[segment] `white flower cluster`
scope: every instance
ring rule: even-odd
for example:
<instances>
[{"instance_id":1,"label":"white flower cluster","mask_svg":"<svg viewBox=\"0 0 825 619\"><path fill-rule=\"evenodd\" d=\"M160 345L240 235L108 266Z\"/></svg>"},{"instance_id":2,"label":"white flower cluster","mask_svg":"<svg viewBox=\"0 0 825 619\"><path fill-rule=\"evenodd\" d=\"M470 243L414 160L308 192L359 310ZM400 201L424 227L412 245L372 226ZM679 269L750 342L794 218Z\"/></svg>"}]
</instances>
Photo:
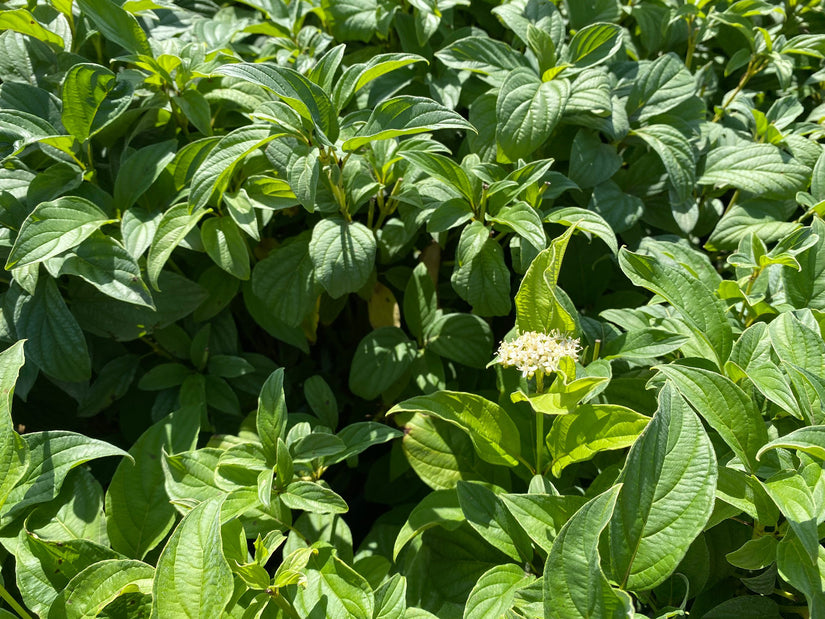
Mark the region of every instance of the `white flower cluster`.
<instances>
[{"instance_id":1,"label":"white flower cluster","mask_svg":"<svg viewBox=\"0 0 825 619\"><path fill-rule=\"evenodd\" d=\"M501 342L498 352L499 362L506 367L516 366L525 377L532 377L538 371L548 374L558 371L560 360L564 357L571 357L575 362L579 359L580 344L579 339L563 334L553 329L550 333L526 332L515 339Z\"/></svg>"}]
</instances>

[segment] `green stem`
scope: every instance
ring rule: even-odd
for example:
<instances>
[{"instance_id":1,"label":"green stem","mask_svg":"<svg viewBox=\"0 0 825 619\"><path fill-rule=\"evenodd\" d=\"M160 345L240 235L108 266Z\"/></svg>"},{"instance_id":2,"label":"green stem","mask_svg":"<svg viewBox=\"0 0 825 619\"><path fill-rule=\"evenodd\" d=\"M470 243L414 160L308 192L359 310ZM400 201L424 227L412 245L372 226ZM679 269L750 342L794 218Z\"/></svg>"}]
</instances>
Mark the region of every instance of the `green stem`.
<instances>
[{"instance_id":1,"label":"green stem","mask_svg":"<svg viewBox=\"0 0 825 619\"><path fill-rule=\"evenodd\" d=\"M766 63L753 57L748 64L746 71L740 80L736 88L727 99L716 113L712 122L718 122L723 117L726 110L749 81L749 80L763 69Z\"/></svg>"},{"instance_id":2,"label":"green stem","mask_svg":"<svg viewBox=\"0 0 825 619\"><path fill-rule=\"evenodd\" d=\"M14 599L2 585L0 585L0 596L18 615L22 619L32 619L31 617L19 603Z\"/></svg>"},{"instance_id":3,"label":"green stem","mask_svg":"<svg viewBox=\"0 0 825 619\"><path fill-rule=\"evenodd\" d=\"M542 461L544 442L544 413L537 413L536 422L536 471L538 472L542 470ZM543 372L539 370L536 374L536 384L537 394L543 393Z\"/></svg>"}]
</instances>

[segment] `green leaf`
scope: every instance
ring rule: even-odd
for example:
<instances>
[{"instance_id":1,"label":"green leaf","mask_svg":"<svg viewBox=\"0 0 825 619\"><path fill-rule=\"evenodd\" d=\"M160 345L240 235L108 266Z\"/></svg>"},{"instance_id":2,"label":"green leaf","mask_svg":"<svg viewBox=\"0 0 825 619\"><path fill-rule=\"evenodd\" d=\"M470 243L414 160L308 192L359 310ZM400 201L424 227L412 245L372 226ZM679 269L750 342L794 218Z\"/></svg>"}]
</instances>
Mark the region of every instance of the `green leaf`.
<instances>
[{"instance_id":1,"label":"green leaf","mask_svg":"<svg viewBox=\"0 0 825 619\"><path fill-rule=\"evenodd\" d=\"M380 103L374 108L365 124L358 129L356 136L348 139L341 145L344 151L353 151L365 145L376 141L446 129L453 129L475 132L475 128L460 115L430 99L405 95L389 99Z\"/></svg>"},{"instance_id":2,"label":"green leaf","mask_svg":"<svg viewBox=\"0 0 825 619\"><path fill-rule=\"evenodd\" d=\"M695 160L693 148L687 138L675 128L664 124L651 124L639 129L635 129L632 134L644 140L658 155L665 167L669 179L676 191L676 195L679 202L686 202L691 198L696 180Z\"/></svg>"},{"instance_id":3,"label":"green leaf","mask_svg":"<svg viewBox=\"0 0 825 619\"><path fill-rule=\"evenodd\" d=\"M505 263L503 250L500 244L489 236L489 230L477 221L463 230L456 254L456 265L451 277L452 286L457 293L472 306L475 313L484 316L495 316L509 314L511 308L510 271Z\"/></svg>"},{"instance_id":4,"label":"green leaf","mask_svg":"<svg viewBox=\"0 0 825 619\"><path fill-rule=\"evenodd\" d=\"M152 426L138 438L129 451L135 461L122 461L115 472L105 496L107 528L112 547L130 557L141 559L162 541L174 524L176 511L169 501L164 488L164 473L161 463L163 453L173 454L194 449L200 425L201 414L199 408L179 409Z\"/></svg>"},{"instance_id":5,"label":"green leaf","mask_svg":"<svg viewBox=\"0 0 825 619\"><path fill-rule=\"evenodd\" d=\"M108 540L103 509L104 500L102 486L85 467L77 467L68 474L56 499L35 507L26 518L26 530L41 539L57 541L76 540L82 539L108 548Z\"/></svg>"},{"instance_id":6,"label":"green leaf","mask_svg":"<svg viewBox=\"0 0 825 619\"><path fill-rule=\"evenodd\" d=\"M249 280L251 272L248 249L242 233L231 217L211 217L204 221L201 227L201 238L207 253L218 266L240 280Z\"/></svg>"},{"instance_id":7,"label":"green leaf","mask_svg":"<svg viewBox=\"0 0 825 619\"><path fill-rule=\"evenodd\" d=\"M793 532L788 532L779 543L777 547L777 566L779 574L782 578L805 595L812 617L822 613L825 608L825 563L825 548L819 546L816 561L811 562L808 553L801 542Z\"/></svg>"},{"instance_id":8,"label":"green leaf","mask_svg":"<svg viewBox=\"0 0 825 619\"><path fill-rule=\"evenodd\" d=\"M367 421L352 423L343 428L336 436L346 445L345 450L325 459L326 466L342 461L359 454L372 446L384 443L402 436L401 432L393 428L376 422Z\"/></svg>"},{"instance_id":9,"label":"green leaf","mask_svg":"<svg viewBox=\"0 0 825 619\"><path fill-rule=\"evenodd\" d=\"M393 552L393 559L397 560L399 554L410 541L428 529L439 525L449 530L454 530L459 527L464 518L458 499L457 491L452 488L448 489L436 490L426 495L413 509L396 537Z\"/></svg>"},{"instance_id":10,"label":"green leaf","mask_svg":"<svg viewBox=\"0 0 825 619\"><path fill-rule=\"evenodd\" d=\"M265 258L256 264L252 271L252 285L256 296L260 298L270 312L289 326L299 326L306 316L314 309L319 293L319 286L316 281L314 268L309 252L310 235L305 233L291 239L275 249Z\"/></svg>"},{"instance_id":11,"label":"green leaf","mask_svg":"<svg viewBox=\"0 0 825 619\"><path fill-rule=\"evenodd\" d=\"M479 534L485 541L516 561L526 560L532 553L530 539L493 491L481 484L471 482L459 481L456 487L460 506L467 521Z\"/></svg>"},{"instance_id":12,"label":"green leaf","mask_svg":"<svg viewBox=\"0 0 825 619\"><path fill-rule=\"evenodd\" d=\"M777 551L777 539L772 536L764 536L750 540L735 551L726 554L726 558L728 562L737 567L748 570L758 570L768 566L775 562Z\"/></svg>"},{"instance_id":13,"label":"green leaf","mask_svg":"<svg viewBox=\"0 0 825 619\"><path fill-rule=\"evenodd\" d=\"M493 337L491 329L485 320L474 314L456 313L442 315L435 319L427 329L425 346L430 350L443 357L471 367L485 368L492 355Z\"/></svg>"},{"instance_id":14,"label":"green leaf","mask_svg":"<svg viewBox=\"0 0 825 619\"><path fill-rule=\"evenodd\" d=\"M665 580L679 565L693 540L699 535L713 511L717 473L715 453L712 445L699 420L673 388L666 384L659 394L659 408L637 442L631 447L619 481L623 485L609 525L611 572L623 588L636 591L652 589Z\"/></svg>"},{"instance_id":15,"label":"green leaf","mask_svg":"<svg viewBox=\"0 0 825 619\"><path fill-rule=\"evenodd\" d=\"M63 38L51 31L43 27L28 10L21 8L17 9L0 11L0 30L8 30L31 36L50 45L57 51L63 51L64 47L64 42Z\"/></svg>"},{"instance_id":16,"label":"green leaf","mask_svg":"<svg viewBox=\"0 0 825 619\"><path fill-rule=\"evenodd\" d=\"M463 619L483 619L489 617L499 617L505 615L512 607L518 590L528 585L534 578L524 572L521 567L511 564L503 564L492 568L483 574L471 591L464 610Z\"/></svg>"},{"instance_id":17,"label":"green leaf","mask_svg":"<svg viewBox=\"0 0 825 619\"><path fill-rule=\"evenodd\" d=\"M26 511L32 505L48 502L58 496L64 480L71 470L93 459L114 456L128 456L124 451L108 443L71 432L58 430L29 433L24 436L30 456L28 467L25 474L10 493L3 511L0 515L0 522L3 526Z\"/></svg>"},{"instance_id":18,"label":"green leaf","mask_svg":"<svg viewBox=\"0 0 825 619\"><path fill-rule=\"evenodd\" d=\"M289 484L279 497L284 504L291 509L298 509L319 514L333 514L344 513L348 511L348 506L342 497L333 491L317 483L304 481L296 481Z\"/></svg>"},{"instance_id":19,"label":"green leaf","mask_svg":"<svg viewBox=\"0 0 825 619\"><path fill-rule=\"evenodd\" d=\"M398 154L404 159L408 161L432 177L444 183L461 195L471 204L475 203L475 191L468 175L461 167L448 157L436 153L423 151L405 151Z\"/></svg>"},{"instance_id":20,"label":"green leaf","mask_svg":"<svg viewBox=\"0 0 825 619\"><path fill-rule=\"evenodd\" d=\"M568 175L571 181L581 188L590 188L609 180L622 166L622 159L614 145L603 143L596 132L586 129L580 129L573 140L571 149Z\"/></svg>"},{"instance_id":21,"label":"green leaf","mask_svg":"<svg viewBox=\"0 0 825 619\"><path fill-rule=\"evenodd\" d=\"M419 341L423 340L424 334L438 316L437 297L434 283L424 263L419 263L412 272L405 289L403 300L403 317L408 329Z\"/></svg>"},{"instance_id":22,"label":"green leaf","mask_svg":"<svg viewBox=\"0 0 825 619\"><path fill-rule=\"evenodd\" d=\"M159 279L164 266L175 249L196 225L201 218L207 213L203 210L190 212L189 206L185 203L174 206L164 213L159 223L150 247L147 262L147 272L150 282L155 289L159 291Z\"/></svg>"},{"instance_id":23,"label":"green leaf","mask_svg":"<svg viewBox=\"0 0 825 619\"><path fill-rule=\"evenodd\" d=\"M610 224L600 214L576 207L562 207L551 210L549 214L545 216L545 221L571 226L575 226L576 229L595 236L603 241L614 254L618 253L618 244L615 233Z\"/></svg>"},{"instance_id":24,"label":"green leaf","mask_svg":"<svg viewBox=\"0 0 825 619\"><path fill-rule=\"evenodd\" d=\"M808 555L810 564L816 562L820 547L817 526L821 508L817 506L811 490L802 475L793 471L783 471L762 482L764 489L778 507L783 515L787 520Z\"/></svg>"},{"instance_id":25,"label":"green leaf","mask_svg":"<svg viewBox=\"0 0 825 619\"><path fill-rule=\"evenodd\" d=\"M314 608L320 608L326 617L373 617L374 599L373 592L366 579L336 556L330 546L318 548L317 553L311 557L307 564L306 577L306 585L297 589L294 605L299 616L310 617Z\"/></svg>"},{"instance_id":26,"label":"green leaf","mask_svg":"<svg viewBox=\"0 0 825 619\"><path fill-rule=\"evenodd\" d=\"M277 137L270 125L250 125L233 130L224 136L208 153L198 167L193 176L189 196L190 209L196 213L206 206L215 192L220 197L226 189L235 171L247 156Z\"/></svg>"},{"instance_id":27,"label":"green leaf","mask_svg":"<svg viewBox=\"0 0 825 619\"><path fill-rule=\"evenodd\" d=\"M239 63L220 66L216 73L242 79L258 85L273 93L305 119L312 122L322 141L330 146L338 138L338 123L337 112L328 95L317 85L293 69L262 63Z\"/></svg>"},{"instance_id":28,"label":"green leaf","mask_svg":"<svg viewBox=\"0 0 825 619\"><path fill-rule=\"evenodd\" d=\"M116 77L113 72L102 66L89 63L81 63L73 66L67 73L63 81L62 92L63 107L61 119L64 126L79 142L84 142L94 133L93 128L98 113L104 100L115 86ZM86 3L78 1L81 7Z\"/></svg>"},{"instance_id":29,"label":"green leaf","mask_svg":"<svg viewBox=\"0 0 825 619\"><path fill-rule=\"evenodd\" d=\"M567 54L567 60L577 68L583 68L603 63L610 59L618 52L622 45L622 28L616 24L602 23L594 23L577 31L569 43Z\"/></svg>"},{"instance_id":30,"label":"green leaf","mask_svg":"<svg viewBox=\"0 0 825 619\"><path fill-rule=\"evenodd\" d=\"M525 202L521 201L499 209L495 216L489 217L489 221L499 224L514 231L538 251L545 249L547 242L540 214L532 207Z\"/></svg>"},{"instance_id":31,"label":"green leaf","mask_svg":"<svg viewBox=\"0 0 825 619\"><path fill-rule=\"evenodd\" d=\"M532 69L518 68L508 74L501 87L496 104L496 114L498 121L496 132L496 138L500 151L505 157L505 161L514 161L520 158L525 158L546 142L562 115L569 92L569 83L562 79L543 82L538 78Z\"/></svg>"},{"instance_id":32,"label":"green leaf","mask_svg":"<svg viewBox=\"0 0 825 619\"><path fill-rule=\"evenodd\" d=\"M733 343L732 330L722 303L700 280L683 268L675 268L652 257L630 252L623 248L619 254L619 262L623 271L635 285L644 287L663 297L676 308L692 331L695 344L704 357L714 360L721 369L728 357Z\"/></svg>"},{"instance_id":33,"label":"green leaf","mask_svg":"<svg viewBox=\"0 0 825 619\"><path fill-rule=\"evenodd\" d=\"M521 526L538 546L547 552L551 550L553 542L561 528L586 501L584 497L570 495L554 496L547 494L506 494L499 497Z\"/></svg>"},{"instance_id":34,"label":"green leaf","mask_svg":"<svg viewBox=\"0 0 825 619\"><path fill-rule=\"evenodd\" d=\"M332 34L337 41L360 41L367 42L377 35L384 39L386 38L396 5L390 3L385 0L322 0L321 4Z\"/></svg>"},{"instance_id":35,"label":"green leaf","mask_svg":"<svg viewBox=\"0 0 825 619\"><path fill-rule=\"evenodd\" d=\"M59 275L74 275L80 277L108 296L124 302L155 309L151 293L142 278L139 265L124 247L113 238L96 230L93 234L63 258L59 270Z\"/></svg>"},{"instance_id":36,"label":"green leaf","mask_svg":"<svg viewBox=\"0 0 825 619\"><path fill-rule=\"evenodd\" d=\"M810 169L772 144L758 143L748 143L732 146L723 146L715 148L709 152L705 165L704 172L698 180L698 184L732 187L764 197L783 198L792 197L796 192L804 189L811 174Z\"/></svg>"},{"instance_id":37,"label":"green leaf","mask_svg":"<svg viewBox=\"0 0 825 619\"><path fill-rule=\"evenodd\" d=\"M572 412L561 416L554 421L546 440L548 447L553 455L552 472L558 478L563 469L573 463L588 460L600 451L620 449L630 446L638 437L648 423L650 418L623 406L608 404L584 404L579 406Z\"/></svg>"},{"instance_id":38,"label":"green leaf","mask_svg":"<svg viewBox=\"0 0 825 619\"><path fill-rule=\"evenodd\" d=\"M435 54L438 59L449 68L468 71L482 75L493 85L500 85L510 71L519 67L528 66L525 58L506 43L484 36L469 36L450 43Z\"/></svg>"},{"instance_id":39,"label":"green leaf","mask_svg":"<svg viewBox=\"0 0 825 619\"><path fill-rule=\"evenodd\" d=\"M277 457L278 449L278 440L286 438L287 416L287 411L283 388L284 378L284 368L279 368L270 374L260 391L256 416L256 428L268 463L274 463Z\"/></svg>"},{"instance_id":40,"label":"green leaf","mask_svg":"<svg viewBox=\"0 0 825 619\"><path fill-rule=\"evenodd\" d=\"M316 204L316 193L320 171L319 153L318 149L302 146L295 150L295 158L290 161L287 171L287 177L289 185L297 200L308 212L314 212Z\"/></svg>"},{"instance_id":41,"label":"green leaf","mask_svg":"<svg viewBox=\"0 0 825 619\"><path fill-rule=\"evenodd\" d=\"M656 368L672 381L679 392L722 438L739 458L749 472L754 473L759 466L755 456L761 447L768 442L767 431L762 417L753 400L739 387L726 377L705 369L671 364L662 366Z\"/></svg>"},{"instance_id":42,"label":"green leaf","mask_svg":"<svg viewBox=\"0 0 825 619\"><path fill-rule=\"evenodd\" d=\"M171 619L220 615L231 599L233 587L232 572L223 554L220 521L223 497L202 502L185 516L173 533L159 557L153 585L154 609L153 614Z\"/></svg>"},{"instance_id":43,"label":"green leaf","mask_svg":"<svg viewBox=\"0 0 825 619\"><path fill-rule=\"evenodd\" d=\"M139 561L122 559L107 559L95 563L74 576L60 595L49 615L65 612L66 619L92 619L100 615L111 602L127 592L149 594L152 590L152 581L155 571L150 565Z\"/></svg>"},{"instance_id":44,"label":"green leaf","mask_svg":"<svg viewBox=\"0 0 825 619\"><path fill-rule=\"evenodd\" d=\"M637 116L642 122L654 116L667 112L695 94L696 86L693 76L678 56L673 52L662 55L651 62L641 61L638 72L632 84L626 105L628 116Z\"/></svg>"},{"instance_id":45,"label":"green leaf","mask_svg":"<svg viewBox=\"0 0 825 619\"><path fill-rule=\"evenodd\" d=\"M366 400L373 400L399 380L410 366L415 356L415 345L399 327L382 327L369 333L361 340L356 348L349 371L349 388L353 393Z\"/></svg>"},{"instance_id":46,"label":"green leaf","mask_svg":"<svg viewBox=\"0 0 825 619\"><path fill-rule=\"evenodd\" d=\"M600 357L606 359L622 358L643 361L649 359L666 355L679 349L688 340L686 336L655 328L642 329L630 331L606 342Z\"/></svg>"},{"instance_id":47,"label":"green leaf","mask_svg":"<svg viewBox=\"0 0 825 619\"><path fill-rule=\"evenodd\" d=\"M175 151L178 143L174 140L168 140L141 148L129 156L118 170L114 188L114 200L120 210L124 212L136 202L139 197L145 193L175 157Z\"/></svg>"},{"instance_id":48,"label":"green leaf","mask_svg":"<svg viewBox=\"0 0 825 619\"><path fill-rule=\"evenodd\" d=\"M375 592L375 607L373 619L392 619L404 614L407 607L406 599L407 583L405 577L399 574L392 574Z\"/></svg>"},{"instance_id":49,"label":"green leaf","mask_svg":"<svg viewBox=\"0 0 825 619\"><path fill-rule=\"evenodd\" d=\"M435 393L408 399L394 406L386 415L408 412L416 412L435 417L459 428L469 436L479 456L488 463L514 467L519 461L521 450L521 443L517 426L500 406L476 394L447 391L440 391Z\"/></svg>"},{"instance_id":50,"label":"green leaf","mask_svg":"<svg viewBox=\"0 0 825 619\"><path fill-rule=\"evenodd\" d=\"M131 53L138 54L152 55L152 51L145 34L134 17L119 5L109 0L78 0L78 5L82 13L89 17L96 27L102 32L105 37L121 46Z\"/></svg>"},{"instance_id":51,"label":"green leaf","mask_svg":"<svg viewBox=\"0 0 825 619\"><path fill-rule=\"evenodd\" d=\"M781 269L781 275L788 302L797 308L825 309L825 223L820 218L815 217L809 229L819 237L817 243L796 256L798 262L801 268L799 271L789 268Z\"/></svg>"},{"instance_id":52,"label":"green leaf","mask_svg":"<svg viewBox=\"0 0 825 619\"><path fill-rule=\"evenodd\" d=\"M318 281L332 298L337 298L360 289L367 283L374 267L376 247L375 238L371 230L361 223L348 222L338 216L320 220L314 227L308 248Z\"/></svg>"},{"instance_id":53,"label":"green leaf","mask_svg":"<svg viewBox=\"0 0 825 619\"><path fill-rule=\"evenodd\" d=\"M821 425L800 428L771 441L760 448L756 455L757 459L761 459L762 455L769 450L781 448L784 449L794 449L805 453L821 460L825 460L825 426Z\"/></svg>"},{"instance_id":54,"label":"green leaf","mask_svg":"<svg viewBox=\"0 0 825 619\"><path fill-rule=\"evenodd\" d=\"M356 64L349 67L344 71L334 88L332 97L338 110L343 110L354 94L378 78L391 72L418 62L427 62L425 58L414 54L394 53L373 55L366 62Z\"/></svg>"},{"instance_id":55,"label":"green leaf","mask_svg":"<svg viewBox=\"0 0 825 619\"><path fill-rule=\"evenodd\" d=\"M33 297L14 288L10 294L13 304L13 318L15 331L19 338L29 340L26 345L26 353L28 358L47 374L59 380L73 382L88 380L91 375L91 364L85 337L75 318L69 310L58 289L55 280L45 277L40 277ZM11 294L16 293L16 298Z\"/></svg>"},{"instance_id":56,"label":"green leaf","mask_svg":"<svg viewBox=\"0 0 825 619\"><path fill-rule=\"evenodd\" d=\"M25 474L29 463L28 445L13 429L13 423L11 412L14 390L19 373L25 362L24 355L24 341L19 341L0 353L0 510L2 510L7 497L15 486Z\"/></svg>"},{"instance_id":57,"label":"green leaf","mask_svg":"<svg viewBox=\"0 0 825 619\"><path fill-rule=\"evenodd\" d=\"M571 619L595 617L617 619L633 615L631 597L623 591L613 589L601 569L599 553L599 536L610 520L621 486L616 485L589 501L565 524L555 541L545 563L543 575L544 615L546 619Z\"/></svg>"},{"instance_id":58,"label":"green leaf","mask_svg":"<svg viewBox=\"0 0 825 619\"><path fill-rule=\"evenodd\" d=\"M21 227L6 263L7 270L41 262L78 245L103 225L112 221L107 215L91 202L83 198L71 196L65 196L52 201L39 204L24 221Z\"/></svg>"}]
</instances>

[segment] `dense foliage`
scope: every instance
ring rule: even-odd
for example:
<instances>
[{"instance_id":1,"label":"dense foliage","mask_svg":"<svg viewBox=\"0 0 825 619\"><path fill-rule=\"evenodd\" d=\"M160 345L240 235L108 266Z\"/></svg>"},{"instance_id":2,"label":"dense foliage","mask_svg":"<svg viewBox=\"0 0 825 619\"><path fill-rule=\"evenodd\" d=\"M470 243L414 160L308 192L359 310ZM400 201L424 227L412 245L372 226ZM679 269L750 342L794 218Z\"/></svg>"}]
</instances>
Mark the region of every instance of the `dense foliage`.
<instances>
[{"instance_id":1,"label":"dense foliage","mask_svg":"<svg viewBox=\"0 0 825 619\"><path fill-rule=\"evenodd\" d=\"M0 617L466 618L693 617L825 617L825 224L824 100L825 12L818 0L439 0L125 0L9 1L0 12L0 246L5 262L0 319Z\"/></svg>"}]
</instances>

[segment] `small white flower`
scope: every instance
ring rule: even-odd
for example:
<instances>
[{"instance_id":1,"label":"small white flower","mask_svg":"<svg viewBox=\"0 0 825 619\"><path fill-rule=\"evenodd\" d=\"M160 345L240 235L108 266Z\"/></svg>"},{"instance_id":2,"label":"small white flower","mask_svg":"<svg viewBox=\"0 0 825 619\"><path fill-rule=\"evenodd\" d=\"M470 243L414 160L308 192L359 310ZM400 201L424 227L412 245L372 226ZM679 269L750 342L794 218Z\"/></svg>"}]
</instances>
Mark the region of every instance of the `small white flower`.
<instances>
[{"instance_id":1,"label":"small white flower","mask_svg":"<svg viewBox=\"0 0 825 619\"><path fill-rule=\"evenodd\" d=\"M571 337L553 329L550 333L526 332L515 339L501 342L498 352L499 362L506 367L516 367L522 372L523 376L530 378L538 371L548 374L558 371L560 360L564 357L569 357L575 361L578 360L581 348L579 339Z\"/></svg>"}]
</instances>

